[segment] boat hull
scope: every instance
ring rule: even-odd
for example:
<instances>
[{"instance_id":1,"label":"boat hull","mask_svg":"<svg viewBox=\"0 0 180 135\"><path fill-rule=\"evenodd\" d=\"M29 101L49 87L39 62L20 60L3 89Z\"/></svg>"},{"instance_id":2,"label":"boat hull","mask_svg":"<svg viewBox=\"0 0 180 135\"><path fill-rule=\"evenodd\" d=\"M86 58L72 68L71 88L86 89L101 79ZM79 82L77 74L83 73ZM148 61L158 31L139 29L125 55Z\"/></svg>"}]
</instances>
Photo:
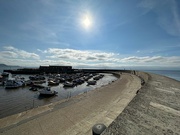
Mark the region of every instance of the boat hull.
<instances>
[{"instance_id":1,"label":"boat hull","mask_svg":"<svg viewBox=\"0 0 180 135\"><path fill-rule=\"evenodd\" d=\"M48 87L44 88L43 90L39 91L39 95L42 96L53 96L57 94L58 92L50 90L50 88L46 88Z\"/></svg>"},{"instance_id":2,"label":"boat hull","mask_svg":"<svg viewBox=\"0 0 180 135\"><path fill-rule=\"evenodd\" d=\"M45 93L41 93L38 95L46 97L54 96L58 93L54 91L54 92L50 94Z\"/></svg>"}]
</instances>

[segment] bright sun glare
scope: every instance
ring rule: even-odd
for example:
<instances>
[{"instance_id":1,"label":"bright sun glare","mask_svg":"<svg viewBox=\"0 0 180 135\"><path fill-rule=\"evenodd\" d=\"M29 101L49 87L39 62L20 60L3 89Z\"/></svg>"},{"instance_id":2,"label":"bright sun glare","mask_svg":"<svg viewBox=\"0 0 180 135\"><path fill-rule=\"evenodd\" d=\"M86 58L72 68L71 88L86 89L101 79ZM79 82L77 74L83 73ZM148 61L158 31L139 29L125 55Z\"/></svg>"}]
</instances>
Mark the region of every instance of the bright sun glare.
<instances>
[{"instance_id":1,"label":"bright sun glare","mask_svg":"<svg viewBox=\"0 0 180 135\"><path fill-rule=\"evenodd\" d=\"M90 15L84 15L82 18L82 22L81 22L83 27L86 29L89 29L92 25L92 20Z\"/></svg>"}]
</instances>

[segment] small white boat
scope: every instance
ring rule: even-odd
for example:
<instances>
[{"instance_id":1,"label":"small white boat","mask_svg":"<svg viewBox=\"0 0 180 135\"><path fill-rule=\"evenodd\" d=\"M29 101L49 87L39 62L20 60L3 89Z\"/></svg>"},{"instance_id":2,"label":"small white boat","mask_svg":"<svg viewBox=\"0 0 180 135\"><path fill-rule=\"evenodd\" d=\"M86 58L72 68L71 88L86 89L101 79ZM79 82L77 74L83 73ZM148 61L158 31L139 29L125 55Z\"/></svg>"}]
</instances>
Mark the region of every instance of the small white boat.
<instances>
[{"instance_id":1,"label":"small white boat","mask_svg":"<svg viewBox=\"0 0 180 135\"><path fill-rule=\"evenodd\" d=\"M58 81L54 81L52 80L48 82L49 87L50 86L54 86L59 85L59 82Z\"/></svg>"},{"instance_id":2,"label":"small white boat","mask_svg":"<svg viewBox=\"0 0 180 135\"><path fill-rule=\"evenodd\" d=\"M74 83L66 81L64 84L64 87L74 87L75 86Z\"/></svg>"},{"instance_id":3,"label":"small white boat","mask_svg":"<svg viewBox=\"0 0 180 135\"><path fill-rule=\"evenodd\" d=\"M20 80L7 80L5 83L5 88L8 89L18 88L19 87L24 86L24 82Z\"/></svg>"},{"instance_id":4,"label":"small white boat","mask_svg":"<svg viewBox=\"0 0 180 135\"><path fill-rule=\"evenodd\" d=\"M55 91L50 89L50 87L45 87L45 88L39 91L40 95L47 96L52 96L57 94L58 92Z\"/></svg>"}]
</instances>

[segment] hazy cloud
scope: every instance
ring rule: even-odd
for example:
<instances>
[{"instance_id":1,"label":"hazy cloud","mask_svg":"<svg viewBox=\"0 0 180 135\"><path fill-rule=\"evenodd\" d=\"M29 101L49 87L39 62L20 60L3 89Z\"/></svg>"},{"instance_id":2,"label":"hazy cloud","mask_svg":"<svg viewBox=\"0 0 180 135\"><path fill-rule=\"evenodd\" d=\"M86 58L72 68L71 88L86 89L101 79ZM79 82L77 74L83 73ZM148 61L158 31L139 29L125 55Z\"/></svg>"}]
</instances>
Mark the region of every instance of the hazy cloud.
<instances>
[{"instance_id":1,"label":"hazy cloud","mask_svg":"<svg viewBox=\"0 0 180 135\"><path fill-rule=\"evenodd\" d=\"M17 54L11 51L1 51L1 58L3 56L4 57L17 58L19 56Z\"/></svg>"},{"instance_id":2,"label":"hazy cloud","mask_svg":"<svg viewBox=\"0 0 180 135\"><path fill-rule=\"evenodd\" d=\"M139 7L144 9L144 11L143 15L149 12L154 12L157 16L157 21L161 28L165 30L168 34L175 36L180 36L180 17L178 11L179 13L178 4L177 5L176 0L143 0L138 4L138 8Z\"/></svg>"},{"instance_id":3,"label":"hazy cloud","mask_svg":"<svg viewBox=\"0 0 180 135\"><path fill-rule=\"evenodd\" d=\"M120 60L123 63L132 63L134 64L143 66L147 64L149 65L156 66L162 65L162 66L166 65L164 66L180 66L180 56L162 57L164 56L155 56L149 57L151 56L141 57L134 56L130 57L127 57Z\"/></svg>"},{"instance_id":4,"label":"hazy cloud","mask_svg":"<svg viewBox=\"0 0 180 135\"><path fill-rule=\"evenodd\" d=\"M1 54L2 55L5 57L17 58L26 59L26 58L33 59L39 59L39 55L35 54L36 53L31 53L26 51L15 48L12 46L4 46L4 50L6 51L2 51Z\"/></svg>"},{"instance_id":5,"label":"hazy cloud","mask_svg":"<svg viewBox=\"0 0 180 135\"><path fill-rule=\"evenodd\" d=\"M50 48L47 50L42 51L48 55L52 55L50 56L46 56L49 58L61 58L74 60L95 61L103 60L104 61L114 61L117 54L112 53L98 52L90 51L86 50L82 50L66 49Z\"/></svg>"},{"instance_id":6,"label":"hazy cloud","mask_svg":"<svg viewBox=\"0 0 180 135\"><path fill-rule=\"evenodd\" d=\"M180 67L180 56L172 56L168 57L160 56L146 56L140 57L136 56L122 57L121 55L109 52L96 51L84 50L64 49L54 48L50 48L46 50L42 50L38 49L43 55L45 57L41 57L41 60L39 55L22 50L16 48L12 46L5 46L3 51L1 51L0 56L0 61L4 63L4 64L17 65L23 66L27 66L54 65L70 65L74 67L79 67L83 68L87 67L98 68L117 68L123 66L164 66L169 67L173 66L176 67Z\"/></svg>"}]
</instances>

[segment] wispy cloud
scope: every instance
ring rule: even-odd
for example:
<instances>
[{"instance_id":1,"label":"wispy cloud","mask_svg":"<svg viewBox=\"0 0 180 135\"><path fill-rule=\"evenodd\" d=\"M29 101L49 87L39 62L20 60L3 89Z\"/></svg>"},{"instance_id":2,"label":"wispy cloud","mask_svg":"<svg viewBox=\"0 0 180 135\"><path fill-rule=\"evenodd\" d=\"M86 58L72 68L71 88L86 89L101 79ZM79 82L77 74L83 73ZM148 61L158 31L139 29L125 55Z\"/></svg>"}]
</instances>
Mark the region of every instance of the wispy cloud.
<instances>
[{"instance_id":1,"label":"wispy cloud","mask_svg":"<svg viewBox=\"0 0 180 135\"><path fill-rule=\"evenodd\" d=\"M78 8L74 5L68 5L67 2L63 1L59 2L55 1L43 0L41 0L41 3L46 6L44 7L43 5L42 9L41 14L37 14L29 20L25 22L20 25L20 30L22 30L25 34L27 39L29 38L42 43L52 44L56 44L62 45L62 42L67 39L69 40L69 34L75 31L75 32L79 32L81 28L80 26L80 22L79 18L81 17L79 12L82 10ZM66 9L63 8L66 7Z\"/></svg>"},{"instance_id":2,"label":"wispy cloud","mask_svg":"<svg viewBox=\"0 0 180 135\"><path fill-rule=\"evenodd\" d=\"M5 57L13 58L28 59L26 58L31 59L39 59L40 58L39 55L35 54L36 53L31 53L26 51L15 48L12 46L4 46L4 50L6 51L1 51L1 58L2 56Z\"/></svg>"},{"instance_id":3,"label":"wispy cloud","mask_svg":"<svg viewBox=\"0 0 180 135\"><path fill-rule=\"evenodd\" d=\"M160 0L142 0L140 1L142 2L138 3L137 7L144 8L144 12L143 10L142 15L146 14L146 13L150 12L150 11L155 9Z\"/></svg>"},{"instance_id":4,"label":"wispy cloud","mask_svg":"<svg viewBox=\"0 0 180 135\"><path fill-rule=\"evenodd\" d=\"M165 57L161 56L151 56L153 57L147 56L143 57L131 56L132 57L128 57L121 59L121 62L126 63L132 63L138 65L145 66L143 65L159 66L180 66L180 57L178 56Z\"/></svg>"},{"instance_id":5,"label":"wispy cloud","mask_svg":"<svg viewBox=\"0 0 180 135\"><path fill-rule=\"evenodd\" d=\"M151 56L155 55L168 56L168 54L169 54L173 55L173 51L179 50L180 49L180 45L178 44L173 44L173 43L170 45L165 45L165 44L163 41L162 43L158 43L157 47L156 48L148 49L137 50L136 53L136 55L140 56L144 56L148 55ZM159 44L163 45L163 47L159 46ZM170 50L172 51L169 51Z\"/></svg>"},{"instance_id":6,"label":"wispy cloud","mask_svg":"<svg viewBox=\"0 0 180 135\"><path fill-rule=\"evenodd\" d=\"M17 58L18 57L17 53L10 51L1 51L1 57L6 57L13 58Z\"/></svg>"},{"instance_id":7,"label":"wispy cloud","mask_svg":"<svg viewBox=\"0 0 180 135\"><path fill-rule=\"evenodd\" d=\"M127 63L127 61L131 62L144 63L152 63L161 62L161 64L164 60L168 59L167 58L160 56L156 56L150 57L148 56L144 57L140 57L132 56L134 57L130 57L122 59L122 61L126 61Z\"/></svg>"},{"instance_id":8,"label":"wispy cloud","mask_svg":"<svg viewBox=\"0 0 180 135\"><path fill-rule=\"evenodd\" d=\"M31 33L31 38L33 38L37 40L44 41L54 41L57 37L56 30L55 32L52 28L51 30L50 27L46 26L45 25L42 21L41 23L42 20L35 20L37 19L33 20L33 21L22 24L21 29L29 33L30 35Z\"/></svg>"},{"instance_id":9,"label":"wispy cloud","mask_svg":"<svg viewBox=\"0 0 180 135\"><path fill-rule=\"evenodd\" d=\"M176 0L142 0L138 5L138 7L145 9L143 15L144 15L149 12L154 12L157 16L157 22L161 28L165 30L168 34L175 36L180 36L180 17L178 13L179 8L177 2L176 4Z\"/></svg>"}]
</instances>

